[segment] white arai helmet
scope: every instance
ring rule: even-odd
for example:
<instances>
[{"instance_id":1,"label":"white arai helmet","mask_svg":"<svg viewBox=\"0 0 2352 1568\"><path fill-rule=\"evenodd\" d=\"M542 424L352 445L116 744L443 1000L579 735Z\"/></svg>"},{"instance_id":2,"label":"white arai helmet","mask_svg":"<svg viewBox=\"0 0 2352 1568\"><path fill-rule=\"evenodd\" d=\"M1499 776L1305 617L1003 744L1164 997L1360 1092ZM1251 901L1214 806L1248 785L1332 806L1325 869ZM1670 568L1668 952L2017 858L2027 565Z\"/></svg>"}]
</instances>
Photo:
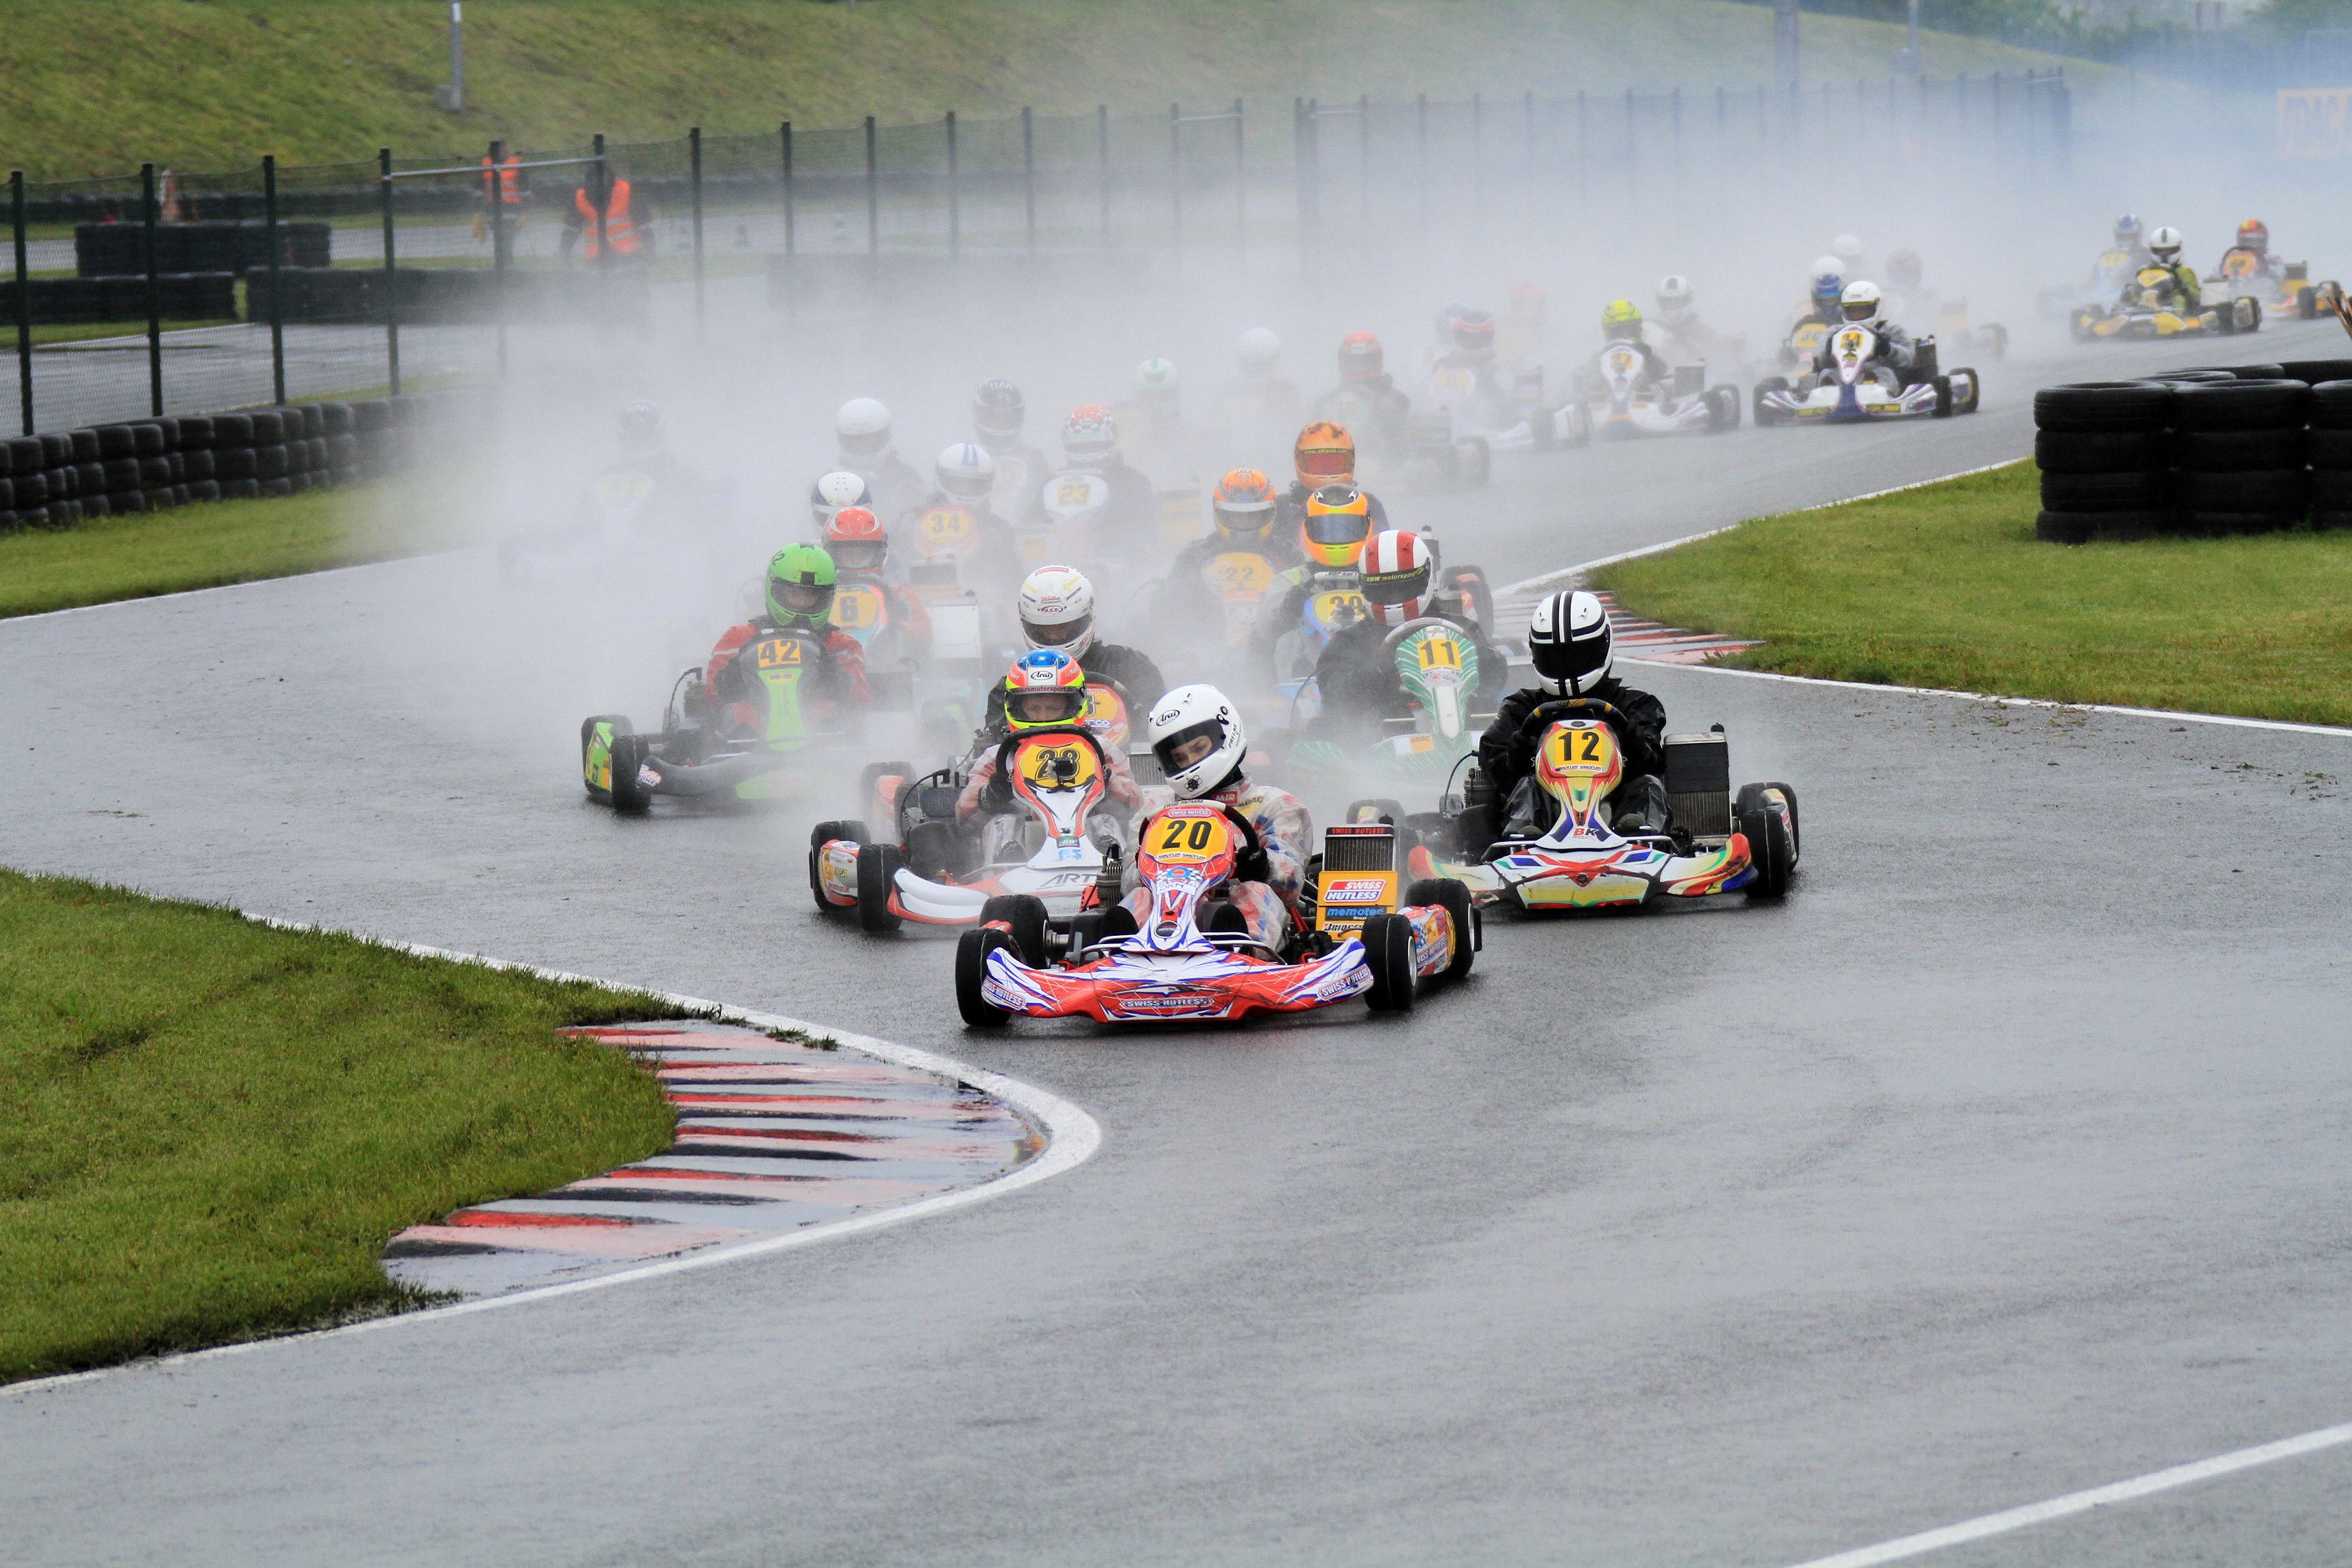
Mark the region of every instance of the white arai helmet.
<instances>
[{"instance_id":1,"label":"white arai helmet","mask_svg":"<svg viewBox=\"0 0 2352 1568\"><path fill-rule=\"evenodd\" d=\"M1148 725L1148 740L1168 783L1179 799L1194 799L1213 792L1239 772L1248 745L1243 721L1234 704L1216 687L1196 683L1171 690L1152 708Z\"/></svg>"},{"instance_id":2,"label":"white arai helmet","mask_svg":"<svg viewBox=\"0 0 2352 1568\"><path fill-rule=\"evenodd\" d=\"M1034 569L1024 581L1018 597L1018 611L1023 637L1030 648L1057 648L1075 659L1081 659L1093 642L1096 594L1084 574L1068 565L1050 564Z\"/></svg>"}]
</instances>

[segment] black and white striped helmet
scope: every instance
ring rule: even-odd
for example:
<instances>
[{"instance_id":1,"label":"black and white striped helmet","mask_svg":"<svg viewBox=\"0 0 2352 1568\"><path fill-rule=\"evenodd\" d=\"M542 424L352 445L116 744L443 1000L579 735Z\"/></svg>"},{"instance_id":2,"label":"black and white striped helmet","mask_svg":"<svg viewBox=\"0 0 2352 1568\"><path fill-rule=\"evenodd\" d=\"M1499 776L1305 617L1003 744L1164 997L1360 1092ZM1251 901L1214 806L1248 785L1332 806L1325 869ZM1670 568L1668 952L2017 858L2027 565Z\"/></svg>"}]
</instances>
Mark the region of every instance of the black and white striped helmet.
<instances>
[{"instance_id":1,"label":"black and white striped helmet","mask_svg":"<svg viewBox=\"0 0 2352 1568\"><path fill-rule=\"evenodd\" d=\"M1609 618L1596 594L1577 589L1551 594L1536 605L1528 637L1528 647L1536 670L1545 680L1557 684L1563 695L1587 695L1610 677L1612 660L1612 639Z\"/></svg>"}]
</instances>

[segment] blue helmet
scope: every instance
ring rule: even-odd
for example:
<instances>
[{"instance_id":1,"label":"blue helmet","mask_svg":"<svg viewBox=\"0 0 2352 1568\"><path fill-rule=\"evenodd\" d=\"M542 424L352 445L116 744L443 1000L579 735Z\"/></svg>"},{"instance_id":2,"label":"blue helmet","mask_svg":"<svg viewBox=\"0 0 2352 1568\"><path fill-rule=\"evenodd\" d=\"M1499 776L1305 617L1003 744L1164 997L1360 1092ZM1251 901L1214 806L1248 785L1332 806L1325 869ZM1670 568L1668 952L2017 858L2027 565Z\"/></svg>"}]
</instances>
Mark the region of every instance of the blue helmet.
<instances>
[{"instance_id":1,"label":"blue helmet","mask_svg":"<svg viewBox=\"0 0 2352 1568\"><path fill-rule=\"evenodd\" d=\"M1825 310L1834 310L1841 301L1844 284L1843 261L1832 256L1826 256L1817 258L1812 267L1811 299L1816 305Z\"/></svg>"}]
</instances>

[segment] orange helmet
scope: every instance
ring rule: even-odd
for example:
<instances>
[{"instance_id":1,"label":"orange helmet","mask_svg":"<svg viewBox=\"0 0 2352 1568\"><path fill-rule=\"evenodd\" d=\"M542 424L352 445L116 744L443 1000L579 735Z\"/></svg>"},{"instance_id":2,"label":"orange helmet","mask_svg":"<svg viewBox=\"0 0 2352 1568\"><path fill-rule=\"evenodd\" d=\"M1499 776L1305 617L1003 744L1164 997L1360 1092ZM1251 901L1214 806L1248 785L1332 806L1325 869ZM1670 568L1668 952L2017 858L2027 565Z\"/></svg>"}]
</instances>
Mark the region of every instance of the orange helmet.
<instances>
[{"instance_id":1,"label":"orange helmet","mask_svg":"<svg viewBox=\"0 0 2352 1568\"><path fill-rule=\"evenodd\" d=\"M1216 488L1212 507L1217 531L1229 541L1254 542L1265 542L1273 525L1276 506L1274 488L1265 475L1255 468L1237 468L1227 473Z\"/></svg>"},{"instance_id":2,"label":"orange helmet","mask_svg":"<svg viewBox=\"0 0 2352 1568\"><path fill-rule=\"evenodd\" d=\"M1294 453L1296 470L1300 482L1311 487L1352 481L1356 461L1356 445L1346 428L1332 421L1319 420L1307 425L1297 438Z\"/></svg>"},{"instance_id":3,"label":"orange helmet","mask_svg":"<svg viewBox=\"0 0 2352 1568\"><path fill-rule=\"evenodd\" d=\"M1383 368L1384 357L1382 347L1376 336L1370 331L1357 331L1344 337L1338 350L1339 369L1342 379L1348 381L1369 381L1380 375Z\"/></svg>"},{"instance_id":4,"label":"orange helmet","mask_svg":"<svg viewBox=\"0 0 2352 1568\"><path fill-rule=\"evenodd\" d=\"M890 547L887 533L874 512L864 506L847 506L836 511L825 529L823 544L838 570L847 572L876 572L885 567Z\"/></svg>"},{"instance_id":5,"label":"orange helmet","mask_svg":"<svg viewBox=\"0 0 2352 1568\"><path fill-rule=\"evenodd\" d=\"M1351 482L1336 482L1324 485L1309 495L1301 529L1301 548L1307 560L1331 569L1344 569L1355 565L1371 530L1370 500Z\"/></svg>"}]
</instances>

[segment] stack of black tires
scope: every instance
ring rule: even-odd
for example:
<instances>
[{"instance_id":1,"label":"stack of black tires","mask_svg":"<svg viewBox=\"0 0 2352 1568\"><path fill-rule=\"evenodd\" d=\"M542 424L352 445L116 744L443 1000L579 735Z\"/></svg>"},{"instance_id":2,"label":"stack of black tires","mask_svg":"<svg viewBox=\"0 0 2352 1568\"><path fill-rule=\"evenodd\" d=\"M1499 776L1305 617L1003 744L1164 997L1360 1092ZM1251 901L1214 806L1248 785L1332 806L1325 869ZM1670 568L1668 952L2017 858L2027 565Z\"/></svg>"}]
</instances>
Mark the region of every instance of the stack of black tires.
<instances>
[{"instance_id":1,"label":"stack of black tires","mask_svg":"<svg viewBox=\"0 0 2352 1568\"><path fill-rule=\"evenodd\" d=\"M155 232L155 254L160 272L241 272L268 268L271 234L266 222L198 221L159 225ZM83 278L144 275L148 266L147 231L143 222L77 224L74 235L77 273ZM281 265L323 268L331 264L331 227L327 222L279 222L277 233Z\"/></svg>"},{"instance_id":2,"label":"stack of black tires","mask_svg":"<svg viewBox=\"0 0 2352 1568\"><path fill-rule=\"evenodd\" d=\"M2090 383L2045 388L2036 394L2036 453L2043 498L2036 532L2044 541L2067 543L2175 535L2207 537L2278 531L2315 521L2320 526L2352 525L2352 362L2300 362L2176 372L2132 382Z\"/></svg>"}]
</instances>

